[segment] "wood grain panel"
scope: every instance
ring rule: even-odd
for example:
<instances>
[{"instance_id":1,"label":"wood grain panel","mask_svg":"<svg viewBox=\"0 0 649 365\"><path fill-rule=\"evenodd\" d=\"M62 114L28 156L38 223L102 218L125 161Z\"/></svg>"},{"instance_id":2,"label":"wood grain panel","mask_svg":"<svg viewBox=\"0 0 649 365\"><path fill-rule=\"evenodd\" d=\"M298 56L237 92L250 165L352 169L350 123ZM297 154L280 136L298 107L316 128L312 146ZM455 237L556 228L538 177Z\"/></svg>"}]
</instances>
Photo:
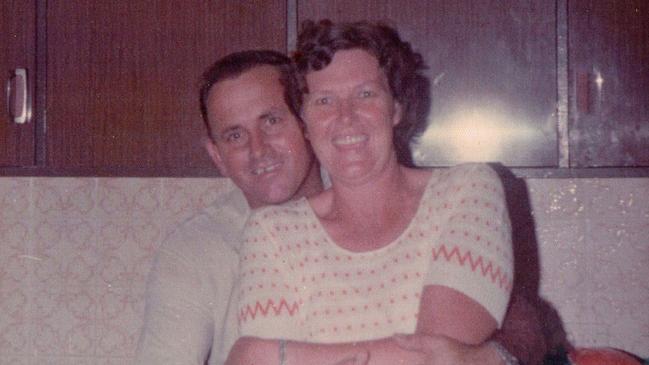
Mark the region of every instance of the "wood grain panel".
<instances>
[{"instance_id":1,"label":"wood grain panel","mask_svg":"<svg viewBox=\"0 0 649 365\"><path fill-rule=\"evenodd\" d=\"M649 166L649 3L645 0L569 0L569 67L571 128L570 133L571 167Z\"/></svg>"},{"instance_id":2,"label":"wood grain panel","mask_svg":"<svg viewBox=\"0 0 649 365\"><path fill-rule=\"evenodd\" d=\"M21 125L14 124L10 119L6 103L6 95L5 84L12 71L17 68L26 68L28 73L30 93L34 96L35 64L35 3L19 0L2 0L0 4L0 44L2 48L0 55L0 68L1 74L0 83L2 90L0 113L0 167L30 166L34 164L34 122Z\"/></svg>"},{"instance_id":3,"label":"wood grain panel","mask_svg":"<svg viewBox=\"0 0 649 365\"><path fill-rule=\"evenodd\" d=\"M429 67L432 95L432 108L429 117L429 126L416 153L416 160L425 165L448 165L468 161L498 161L511 166L557 166L556 115L557 90L556 69L556 4L551 1L520 0L456 1L437 0L373 1L336 1L298 0L298 20L329 18L336 21L379 20L397 27L401 35L423 54Z\"/></svg>"},{"instance_id":4,"label":"wood grain panel","mask_svg":"<svg viewBox=\"0 0 649 365\"><path fill-rule=\"evenodd\" d=\"M48 2L48 126L47 135L48 165L55 169L86 168L127 170L138 169L213 169L200 143L204 133L198 105L198 82L203 71L219 57L233 51L251 48L267 48L286 51L285 1L146 1L97 1L71 0Z\"/></svg>"}]
</instances>

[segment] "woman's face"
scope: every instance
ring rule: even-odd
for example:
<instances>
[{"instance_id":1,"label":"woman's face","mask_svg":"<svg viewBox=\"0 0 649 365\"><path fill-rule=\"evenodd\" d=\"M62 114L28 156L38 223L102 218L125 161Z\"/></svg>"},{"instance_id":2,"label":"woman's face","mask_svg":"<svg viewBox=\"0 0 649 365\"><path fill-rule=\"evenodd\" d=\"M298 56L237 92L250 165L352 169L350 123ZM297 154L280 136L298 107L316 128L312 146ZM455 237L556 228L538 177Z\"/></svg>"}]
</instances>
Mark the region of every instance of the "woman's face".
<instances>
[{"instance_id":1,"label":"woman's face","mask_svg":"<svg viewBox=\"0 0 649 365\"><path fill-rule=\"evenodd\" d=\"M319 160L328 172L334 182L344 180L355 183L362 183L396 161L392 140L393 127L401 120L401 107L392 96L387 79L376 58L371 54L361 49L351 49L336 52L330 64L324 69L306 74L306 80L309 91L304 100L302 115L307 127L307 135Z\"/></svg>"}]
</instances>

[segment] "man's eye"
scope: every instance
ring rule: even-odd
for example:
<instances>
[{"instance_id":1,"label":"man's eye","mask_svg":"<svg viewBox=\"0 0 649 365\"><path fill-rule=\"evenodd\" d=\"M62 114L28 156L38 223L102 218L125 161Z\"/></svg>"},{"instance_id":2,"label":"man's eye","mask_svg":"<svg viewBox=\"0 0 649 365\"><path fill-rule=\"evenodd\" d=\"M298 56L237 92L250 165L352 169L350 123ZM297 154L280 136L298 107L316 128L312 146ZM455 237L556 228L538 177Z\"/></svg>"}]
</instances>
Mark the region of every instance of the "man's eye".
<instances>
[{"instance_id":1,"label":"man's eye","mask_svg":"<svg viewBox=\"0 0 649 365\"><path fill-rule=\"evenodd\" d=\"M224 136L225 141L229 143L233 143L238 141L241 140L242 136L242 135L240 132L236 131L228 133Z\"/></svg>"},{"instance_id":2,"label":"man's eye","mask_svg":"<svg viewBox=\"0 0 649 365\"><path fill-rule=\"evenodd\" d=\"M363 90L360 92L360 96L363 98L372 97L376 95L376 93L374 91L370 90Z\"/></svg>"}]
</instances>

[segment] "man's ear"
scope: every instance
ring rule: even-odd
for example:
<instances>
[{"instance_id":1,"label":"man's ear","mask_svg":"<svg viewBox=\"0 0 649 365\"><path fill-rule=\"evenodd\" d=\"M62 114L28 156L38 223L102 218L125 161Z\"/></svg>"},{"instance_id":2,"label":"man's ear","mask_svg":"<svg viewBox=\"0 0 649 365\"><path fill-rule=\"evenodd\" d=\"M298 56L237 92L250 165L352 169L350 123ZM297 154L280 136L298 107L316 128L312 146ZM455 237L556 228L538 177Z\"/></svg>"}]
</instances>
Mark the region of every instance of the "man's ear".
<instances>
[{"instance_id":1,"label":"man's ear","mask_svg":"<svg viewBox=\"0 0 649 365\"><path fill-rule=\"evenodd\" d=\"M395 99L394 104L394 110L392 123L394 127L395 126L400 123L403 117L403 109L402 104L398 102Z\"/></svg>"},{"instance_id":2,"label":"man's ear","mask_svg":"<svg viewBox=\"0 0 649 365\"><path fill-rule=\"evenodd\" d=\"M211 138L205 138L204 143L205 148L208 154L219 171L221 175L225 177L229 177L228 172L217 146L215 144Z\"/></svg>"}]
</instances>

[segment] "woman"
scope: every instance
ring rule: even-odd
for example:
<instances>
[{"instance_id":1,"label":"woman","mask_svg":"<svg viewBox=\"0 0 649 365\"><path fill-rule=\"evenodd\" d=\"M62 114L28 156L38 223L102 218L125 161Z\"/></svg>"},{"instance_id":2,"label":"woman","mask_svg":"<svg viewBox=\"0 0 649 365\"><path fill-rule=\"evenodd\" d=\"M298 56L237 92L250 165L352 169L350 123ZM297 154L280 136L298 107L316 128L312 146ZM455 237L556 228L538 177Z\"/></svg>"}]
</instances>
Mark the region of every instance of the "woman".
<instances>
[{"instance_id":1,"label":"woman","mask_svg":"<svg viewBox=\"0 0 649 365\"><path fill-rule=\"evenodd\" d=\"M305 82L300 111L306 127L306 135L322 165L330 174L331 188L314 197L260 210L251 218L242 250L239 314L240 335L246 338L291 340L289 348L282 341L274 351L274 342L254 341L255 346L236 346L231 353L232 364L253 348L264 354L263 343L280 358L291 352L294 363L304 354L314 354L304 343L328 344L320 354L335 350L337 344L389 339L400 332L443 335L471 345L482 342L498 327L504 316L511 289L513 268L509 223L502 186L496 174L487 165L473 164L447 169L413 169L400 162L410 131L417 130L410 115L417 102L416 93L423 66L420 56L389 27L366 23L338 24L325 21L306 24L299 38L296 62ZM370 356L370 364L408 363L419 360L394 350L386 340L386 351ZM269 355L269 363L277 363L276 357Z\"/></svg>"}]
</instances>

